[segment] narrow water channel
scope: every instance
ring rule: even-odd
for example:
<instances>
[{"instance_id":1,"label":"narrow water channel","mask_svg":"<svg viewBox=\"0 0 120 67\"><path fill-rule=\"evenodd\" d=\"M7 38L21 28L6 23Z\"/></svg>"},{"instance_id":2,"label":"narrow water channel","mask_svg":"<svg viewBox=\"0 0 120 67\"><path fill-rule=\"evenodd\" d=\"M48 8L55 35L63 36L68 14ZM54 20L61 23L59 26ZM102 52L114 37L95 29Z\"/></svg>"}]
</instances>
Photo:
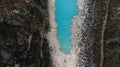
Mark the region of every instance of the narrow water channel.
<instances>
[{"instance_id":1,"label":"narrow water channel","mask_svg":"<svg viewBox=\"0 0 120 67\"><path fill-rule=\"evenodd\" d=\"M77 15L78 9L76 4L77 2L77 0L56 0L55 5L56 6L55 19L57 23L58 27L57 25L57 32L58 40L60 48L61 51L67 54L70 53L72 45L71 32L71 28L72 20L74 15Z\"/></svg>"}]
</instances>

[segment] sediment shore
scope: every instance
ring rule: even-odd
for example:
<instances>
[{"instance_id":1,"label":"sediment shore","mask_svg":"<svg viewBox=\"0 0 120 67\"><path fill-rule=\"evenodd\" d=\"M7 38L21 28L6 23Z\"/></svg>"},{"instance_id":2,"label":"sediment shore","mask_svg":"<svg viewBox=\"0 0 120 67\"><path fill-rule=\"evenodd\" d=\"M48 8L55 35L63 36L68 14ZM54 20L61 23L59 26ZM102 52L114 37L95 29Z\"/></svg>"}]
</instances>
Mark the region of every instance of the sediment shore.
<instances>
[{"instance_id":1,"label":"sediment shore","mask_svg":"<svg viewBox=\"0 0 120 67\"><path fill-rule=\"evenodd\" d=\"M72 44L73 42L72 47L70 54L65 54L60 51L60 48L58 43L56 30L57 24L55 20L55 0L49 0L48 4L49 8L50 24L50 32L48 33L48 37L49 45L51 49L51 54L53 65L55 67L84 67L89 65L89 67L94 67L93 58L93 56L91 52L90 54L88 49L91 48L92 43L93 45L91 34L91 25L92 25L94 21L94 16L93 18L94 13L93 8L94 10L94 5L92 0L88 1L90 0L78 0L76 4L78 5L78 11L79 9L78 15L74 16L72 20L72 26L71 24L72 30ZM91 11L91 13L88 12ZM88 52L88 54L85 53ZM88 57L89 55L89 59Z\"/></svg>"}]
</instances>

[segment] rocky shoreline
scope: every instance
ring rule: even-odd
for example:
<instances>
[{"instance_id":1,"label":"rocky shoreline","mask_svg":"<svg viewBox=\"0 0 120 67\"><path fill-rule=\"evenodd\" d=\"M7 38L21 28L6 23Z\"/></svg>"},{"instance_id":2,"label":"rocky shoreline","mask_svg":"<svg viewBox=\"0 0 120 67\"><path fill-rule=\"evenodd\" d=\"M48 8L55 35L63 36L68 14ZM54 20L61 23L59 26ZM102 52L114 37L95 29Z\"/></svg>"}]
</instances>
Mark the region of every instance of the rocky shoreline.
<instances>
[{"instance_id":1,"label":"rocky shoreline","mask_svg":"<svg viewBox=\"0 0 120 67\"><path fill-rule=\"evenodd\" d=\"M93 1L83 0L78 0L78 2L76 3L78 6L79 12L77 16L74 16L72 23L72 39L73 43L71 52L69 52L71 53L67 55L61 52L60 49L57 39L56 30L57 25L55 21L55 0L51 0L53 1L49 1L49 8L50 20L50 24L51 30L48 34L50 35L48 35L48 39L50 44L51 50L52 48L51 55L53 62L54 67L80 67L85 65L89 66L87 65L92 65L92 66L89 67L95 67L93 66L94 64L92 63L93 61L93 55L90 59L90 55L85 53L86 49L91 47L89 46L92 46L93 42L92 44L92 39L91 41L87 41L91 39L91 35L90 36L91 32L90 31L91 27L86 24L92 25L94 21L94 20L95 19L90 17L93 16L94 13L92 12L92 14L88 14L90 13L87 11L91 11L89 9L93 10L94 6L94 1L92 4L91 2ZM89 58L85 57L89 55ZM91 58L91 61L85 61L88 60L90 60ZM90 63L86 63L86 62L90 62ZM55 37L52 39L50 38ZM86 34L86 36L83 35ZM87 46L88 46L88 47L84 47ZM89 51L88 49L87 51ZM85 60L83 59L87 59ZM91 5L88 5L89 4ZM91 7L88 7L89 6ZM86 17L87 16L89 17ZM92 20L89 20L90 19ZM73 65L70 65L71 64Z\"/></svg>"},{"instance_id":2,"label":"rocky shoreline","mask_svg":"<svg viewBox=\"0 0 120 67\"><path fill-rule=\"evenodd\" d=\"M107 23L105 28L104 39L103 37L104 42L104 46L103 48L104 52L103 67L120 67L120 34L120 4L119 0L110 0L108 7L105 5L108 4L108 0L78 0L77 4L79 9L80 10L78 15L74 17L72 21L74 22L71 26L73 30L72 31L73 46L70 54L66 55L59 50L59 46L57 40L56 33L56 29L57 25L55 21L55 15L54 17L55 7L55 0L0 0L0 67L83 67L100 67L101 53L101 42L100 44L101 38L101 34L105 18L105 15L108 14ZM105 10L108 8L108 11Z\"/></svg>"}]
</instances>

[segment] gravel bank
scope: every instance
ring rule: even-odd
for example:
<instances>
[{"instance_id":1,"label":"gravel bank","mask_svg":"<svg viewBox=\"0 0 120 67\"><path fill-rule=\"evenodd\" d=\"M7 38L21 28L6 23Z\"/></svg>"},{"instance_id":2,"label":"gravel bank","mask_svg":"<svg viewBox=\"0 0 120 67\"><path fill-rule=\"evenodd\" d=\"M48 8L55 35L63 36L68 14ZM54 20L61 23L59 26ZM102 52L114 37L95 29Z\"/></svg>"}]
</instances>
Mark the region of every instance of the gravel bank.
<instances>
[{"instance_id":1,"label":"gravel bank","mask_svg":"<svg viewBox=\"0 0 120 67\"><path fill-rule=\"evenodd\" d=\"M50 22L50 32L48 34L48 40L50 45L51 51L51 55L53 62L54 67L84 67L88 65L90 66L88 67L94 67L93 60L92 56L93 58L92 52L89 52L89 47L90 49L93 43L92 40L93 42L91 35L91 31L92 25L94 21L94 16L93 18L94 13L93 8L94 10L93 5L94 7L93 3L95 3L91 0L90 1L86 0L78 0L77 4L78 6L79 12L77 16L74 16L73 20L72 21L73 24L71 25L72 29L72 40L73 44L72 48L71 53L67 55L61 52L59 49L60 48L58 42L57 38L56 29L57 25L55 21L55 0L49 0L49 6L48 4L49 8ZM88 12L92 11L91 12L91 13ZM90 51L92 51L91 48ZM88 51L88 55L87 53Z\"/></svg>"}]
</instances>

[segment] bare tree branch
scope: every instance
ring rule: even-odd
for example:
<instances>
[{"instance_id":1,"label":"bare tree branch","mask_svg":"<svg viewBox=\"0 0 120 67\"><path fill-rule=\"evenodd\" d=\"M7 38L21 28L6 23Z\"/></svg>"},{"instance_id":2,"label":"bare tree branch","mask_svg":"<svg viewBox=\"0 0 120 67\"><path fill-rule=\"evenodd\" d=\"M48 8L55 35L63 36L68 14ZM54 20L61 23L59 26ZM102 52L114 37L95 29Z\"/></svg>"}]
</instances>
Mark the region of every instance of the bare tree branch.
<instances>
[{"instance_id":1,"label":"bare tree branch","mask_svg":"<svg viewBox=\"0 0 120 67\"><path fill-rule=\"evenodd\" d=\"M100 52L101 56L100 63L100 67L103 67L104 57L104 38L106 26L108 18L108 16L109 4L110 0L108 0L106 6L106 10L105 19L103 23L101 36L101 42L100 40L101 46L101 51Z\"/></svg>"}]
</instances>

